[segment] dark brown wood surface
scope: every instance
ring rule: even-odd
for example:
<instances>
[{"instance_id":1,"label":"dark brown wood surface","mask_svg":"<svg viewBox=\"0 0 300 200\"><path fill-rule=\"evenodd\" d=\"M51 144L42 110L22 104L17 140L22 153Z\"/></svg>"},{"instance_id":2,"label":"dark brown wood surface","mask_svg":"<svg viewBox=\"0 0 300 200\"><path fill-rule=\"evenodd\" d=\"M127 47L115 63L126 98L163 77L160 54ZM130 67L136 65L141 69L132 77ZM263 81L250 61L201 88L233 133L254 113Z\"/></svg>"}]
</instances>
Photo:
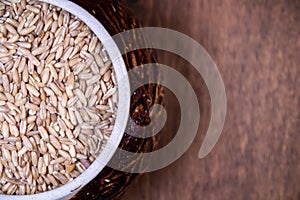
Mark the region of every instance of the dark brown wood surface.
<instances>
[{"instance_id":1,"label":"dark brown wood surface","mask_svg":"<svg viewBox=\"0 0 300 200\"><path fill-rule=\"evenodd\" d=\"M185 61L176 57L161 52L159 56L161 61L179 70L189 79L196 91L200 102L201 120L198 135L190 148L180 159L168 167L159 171L146 174L136 180L122 199L129 200L155 200L176 199L180 200L209 199L223 200L238 199L300 199L300 58L300 0L252 0L224 0L124 0L127 7L140 21L144 26L156 26L170 28L185 33L198 41L206 49L218 66L224 80L227 94L228 104L227 116L224 129L219 141L211 153L205 159L198 159L198 153L207 127L210 109L210 102L207 90L201 78L197 76ZM164 133L166 139L175 132L177 128L169 125ZM170 97L167 102L169 108L176 107L176 103ZM168 115L175 124L179 120L173 115Z\"/></svg>"}]
</instances>

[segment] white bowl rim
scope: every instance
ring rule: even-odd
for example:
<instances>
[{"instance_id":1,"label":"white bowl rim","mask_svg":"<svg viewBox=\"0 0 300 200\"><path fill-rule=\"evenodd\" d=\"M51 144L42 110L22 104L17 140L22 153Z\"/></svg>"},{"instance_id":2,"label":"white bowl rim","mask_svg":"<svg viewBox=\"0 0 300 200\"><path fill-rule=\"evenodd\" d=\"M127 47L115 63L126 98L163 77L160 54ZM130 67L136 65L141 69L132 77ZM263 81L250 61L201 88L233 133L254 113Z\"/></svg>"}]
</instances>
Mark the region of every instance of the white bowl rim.
<instances>
[{"instance_id":1,"label":"white bowl rim","mask_svg":"<svg viewBox=\"0 0 300 200\"><path fill-rule=\"evenodd\" d=\"M75 179L68 183L56 189L32 195L8 195L0 194L0 199L23 200L39 200L66 199L77 192L99 174L111 159L117 149L124 134L128 119L130 100L130 91L129 80L125 64L119 49L108 32L104 27L94 16L78 5L68 0L39 0L39 1L51 4L61 8L76 16L84 22L95 34L103 44L103 45L111 59L116 75L118 86L119 97L118 110L116 116L116 120L114 128L105 148L87 170ZM107 45L110 48L106 48Z\"/></svg>"}]
</instances>

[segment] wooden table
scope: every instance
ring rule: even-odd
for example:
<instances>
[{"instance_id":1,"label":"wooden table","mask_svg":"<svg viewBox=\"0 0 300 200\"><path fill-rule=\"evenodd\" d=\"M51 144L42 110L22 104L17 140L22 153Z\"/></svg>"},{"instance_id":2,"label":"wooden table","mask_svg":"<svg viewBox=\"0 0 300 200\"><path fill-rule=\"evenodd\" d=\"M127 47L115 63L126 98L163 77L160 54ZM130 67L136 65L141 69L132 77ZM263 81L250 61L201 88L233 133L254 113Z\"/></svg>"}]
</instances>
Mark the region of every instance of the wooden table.
<instances>
[{"instance_id":1,"label":"wooden table","mask_svg":"<svg viewBox=\"0 0 300 200\"><path fill-rule=\"evenodd\" d=\"M207 129L210 107L210 99L204 83L200 76L197 76L184 60L164 52L159 53L160 61L173 67L186 76L194 87L200 101L201 119L198 135L190 148L180 159L168 167L159 171L146 174L136 180L122 199L129 200L155 200L176 199L180 200L209 199L223 200L240 199L300 199L300 58L300 0L294 0L238 0L142 0L124 0L130 11L146 26L156 26L170 28L186 34L198 41L208 52L218 66L223 78L226 88L228 104L227 116L224 129L219 141L211 153L205 159L199 159L197 155ZM169 126L165 134L164 141L169 141L172 133L176 132L176 127ZM176 103L170 97L167 102L169 108L176 107ZM179 122L175 115L171 121Z\"/></svg>"}]
</instances>

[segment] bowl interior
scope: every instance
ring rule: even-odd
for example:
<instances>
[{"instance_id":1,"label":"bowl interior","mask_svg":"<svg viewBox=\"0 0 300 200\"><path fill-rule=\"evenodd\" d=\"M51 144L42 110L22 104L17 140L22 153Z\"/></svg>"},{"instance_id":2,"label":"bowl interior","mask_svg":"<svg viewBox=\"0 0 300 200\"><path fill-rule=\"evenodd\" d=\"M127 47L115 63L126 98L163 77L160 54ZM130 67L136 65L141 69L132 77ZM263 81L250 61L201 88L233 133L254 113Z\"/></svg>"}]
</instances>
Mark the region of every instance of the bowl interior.
<instances>
[{"instance_id":1,"label":"bowl interior","mask_svg":"<svg viewBox=\"0 0 300 200\"><path fill-rule=\"evenodd\" d=\"M75 179L68 183L54 190L32 195L0 195L0 199L18 199L27 200L44 199L42 200L51 199L66 199L71 196L96 177L107 164L115 152L123 136L127 124L130 101L130 91L128 75L124 61L118 48L111 36L100 22L96 18L81 7L71 1L65 0L38 0L40 1L52 4L65 10L82 20L94 33L102 43L106 50L111 60L116 74L119 96L118 107L115 125L111 135L104 149L87 170Z\"/></svg>"}]
</instances>

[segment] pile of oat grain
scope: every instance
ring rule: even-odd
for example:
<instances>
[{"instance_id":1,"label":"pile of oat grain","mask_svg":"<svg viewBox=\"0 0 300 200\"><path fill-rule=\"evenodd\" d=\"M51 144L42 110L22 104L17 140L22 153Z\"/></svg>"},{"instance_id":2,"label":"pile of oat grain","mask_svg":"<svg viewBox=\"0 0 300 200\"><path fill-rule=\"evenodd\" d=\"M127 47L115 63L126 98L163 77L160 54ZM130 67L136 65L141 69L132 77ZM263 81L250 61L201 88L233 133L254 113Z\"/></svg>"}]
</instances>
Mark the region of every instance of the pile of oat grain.
<instances>
[{"instance_id":1,"label":"pile of oat grain","mask_svg":"<svg viewBox=\"0 0 300 200\"><path fill-rule=\"evenodd\" d=\"M103 148L111 133L114 125L116 116L118 95L114 70L105 50L99 40L81 20L60 8L41 2L29 0L0 0L0 193L7 194L34 194L54 189L76 178L92 163Z\"/></svg>"}]
</instances>

